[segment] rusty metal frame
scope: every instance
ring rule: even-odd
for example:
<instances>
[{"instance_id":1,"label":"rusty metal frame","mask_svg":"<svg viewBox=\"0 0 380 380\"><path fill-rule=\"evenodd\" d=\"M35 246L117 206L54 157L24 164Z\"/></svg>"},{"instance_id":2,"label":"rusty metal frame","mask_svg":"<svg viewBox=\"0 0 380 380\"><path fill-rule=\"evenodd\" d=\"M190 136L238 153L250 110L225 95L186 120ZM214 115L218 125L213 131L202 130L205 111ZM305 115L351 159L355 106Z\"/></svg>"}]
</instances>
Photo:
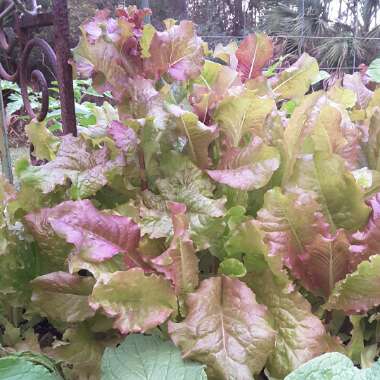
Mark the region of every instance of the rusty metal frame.
<instances>
[{"instance_id":1,"label":"rusty metal frame","mask_svg":"<svg viewBox=\"0 0 380 380\"><path fill-rule=\"evenodd\" d=\"M51 70L57 78L61 107L61 115L64 134L77 134L76 124L74 95L72 77L72 69L69 63L70 55L70 48L69 43L70 39L67 0L52 0L52 10L47 12L41 12L36 0L0 0L0 49L10 57L16 46L22 52L13 72L8 72L0 61L0 78L18 83L20 87L25 109L30 117L43 121L46 117L49 107L49 99L48 82L43 72L37 68L30 72L28 62L33 50L38 49L42 52ZM42 95L41 106L39 112L35 113L28 98L28 85L33 85L38 88ZM33 35L36 28L52 27L54 31L54 51L47 41ZM11 28L15 37L13 41L9 43L7 33L4 28L4 21L7 16L12 18Z\"/></svg>"}]
</instances>

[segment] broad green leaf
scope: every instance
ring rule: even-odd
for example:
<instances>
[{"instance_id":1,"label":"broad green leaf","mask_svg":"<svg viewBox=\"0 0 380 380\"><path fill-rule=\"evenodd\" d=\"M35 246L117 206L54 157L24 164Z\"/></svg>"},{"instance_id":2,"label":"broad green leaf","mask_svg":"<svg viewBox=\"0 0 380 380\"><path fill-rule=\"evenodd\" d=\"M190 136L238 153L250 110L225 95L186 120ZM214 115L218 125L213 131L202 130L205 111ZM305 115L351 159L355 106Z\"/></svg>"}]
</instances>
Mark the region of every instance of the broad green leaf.
<instances>
[{"instance_id":1,"label":"broad green leaf","mask_svg":"<svg viewBox=\"0 0 380 380\"><path fill-rule=\"evenodd\" d=\"M350 231L355 231L362 228L367 222L369 215L369 209L364 202L363 195L354 178L351 173L346 170L344 163L340 157L323 152L319 152L313 155L307 155L297 160L297 164L293 176L287 185L288 189L292 189L296 192L296 187L315 193L323 213L334 232L341 227Z\"/></svg>"},{"instance_id":2,"label":"broad green leaf","mask_svg":"<svg viewBox=\"0 0 380 380\"><path fill-rule=\"evenodd\" d=\"M290 282L284 286L278 283L275 276L268 270L264 270L248 274L246 281L256 295L258 302L266 306L269 314L272 327L277 333L275 340L275 348L270 355L266 367L272 376L276 378L283 378L290 372L309 360L327 351L328 350L327 337L322 321L317 317L312 314L310 305L300 293L292 289L292 285Z\"/></svg>"},{"instance_id":3,"label":"broad green leaf","mask_svg":"<svg viewBox=\"0 0 380 380\"><path fill-rule=\"evenodd\" d=\"M265 34L260 33L258 34L251 34L244 38L236 52L236 56L238 60L238 65L237 69L241 74L243 80L245 81L260 76L264 67L271 59L273 55L273 45L271 39Z\"/></svg>"},{"instance_id":4,"label":"broad green leaf","mask_svg":"<svg viewBox=\"0 0 380 380\"><path fill-rule=\"evenodd\" d=\"M227 380L239 376L239 379L253 380L253 375L260 372L273 348L275 333L269 326L266 318L267 313L264 307L256 303L255 296L245 284L238 280L222 276L204 280L197 291L189 295L186 302L188 313L184 321L180 323L169 322L169 333L173 341L181 350L185 357L206 364L209 379ZM239 339L244 335L244 340Z\"/></svg>"},{"instance_id":5,"label":"broad green leaf","mask_svg":"<svg viewBox=\"0 0 380 380\"><path fill-rule=\"evenodd\" d=\"M326 303L325 308L329 310L335 309L342 310L347 314L364 313L380 304L380 292L377 283L379 282L380 270L380 255L375 255L369 258L369 261L364 261L358 266L356 271L349 275L344 279L336 284L333 292Z\"/></svg>"},{"instance_id":6,"label":"broad green leaf","mask_svg":"<svg viewBox=\"0 0 380 380\"><path fill-rule=\"evenodd\" d=\"M146 276L143 270L137 268L122 272L105 273L97 281L90 299L90 305L95 310L102 309L106 315L115 319L114 328L118 329L122 334L127 334L131 332L144 332L158 326L166 321L176 308L176 299L174 291L167 280L154 274Z\"/></svg>"},{"instance_id":7,"label":"broad green leaf","mask_svg":"<svg viewBox=\"0 0 380 380\"><path fill-rule=\"evenodd\" d=\"M3 380L59 380L62 378L57 374L51 373L47 368L39 364L35 364L31 361L29 361L25 358L14 356L8 356L10 357L0 358L0 379Z\"/></svg>"},{"instance_id":8,"label":"broad green leaf","mask_svg":"<svg viewBox=\"0 0 380 380\"><path fill-rule=\"evenodd\" d=\"M308 362L286 377L285 380L333 380L337 379L352 380L376 380L380 375L380 364L378 363L374 364L372 368L360 370L354 366L350 359L339 353L335 352L325 354Z\"/></svg>"},{"instance_id":9,"label":"broad green leaf","mask_svg":"<svg viewBox=\"0 0 380 380\"><path fill-rule=\"evenodd\" d=\"M312 84L319 74L319 69L318 64L315 58L311 57L305 52L291 67L283 71L274 78L272 85L273 91L276 97L280 99L291 99L300 97L306 94Z\"/></svg>"},{"instance_id":10,"label":"broad green leaf","mask_svg":"<svg viewBox=\"0 0 380 380\"><path fill-rule=\"evenodd\" d=\"M117 348L107 348L102 359L102 380L122 380L126 379L143 380L172 380L177 379L206 380L207 378L203 366L197 363L182 359L179 351L171 342L163 340L157 336L136 335L132 334L127 337Z\"/></svg>"},{"instance_id":11,"label":"broad green leaf","mask_svg":"<svg viewBox=\"0 0 380 380\"><path fill-rule=\"evenodd\" d=\"M92 317L95 313L89 306L88 297L91 293L95 281L90 277L82 277L63 272L57 272L38 277L31 282L33 292L31 300L34 306L42 315L46 315L51 320L55 320L67 322L79 322Z\"/></svg>"},{"instance_id":12,"label":"broad green leaf","mask_svg":"<svg viewBox=\"0 0 380 380\"><path fill-rule=\"evenodd\" d=\"M371 80L377 83L380 83L380 58L377 58L371 62L367 70L367 73Z\"/></svg>"},{"instance_id":13,"label":"broad green leaf","mask_svg":"<svg viewBox=\"0 0 380 380\"><path fill-rule=\"evenodd\" d=\"M217 182L224 184L236 189L249 191L258 189L264 187L270 180L273 174L280 166L280 154L276 148L266 145L259 137L255 137L249 145L241 150L235 149L225 155L228 156L220 169L207 171L210 177Z\"/></svg>"},{"instance_id":14,"label":"broad green leaf","mask_svg":"<svg viewBox=\"0 0 380 380\"><path fill-rule=\"evenodd\" d=\"M34 149L33 153L38 159L43 160L53 160L56 156L60 143L60 139L52 134L47 127L46 122L39 122L34 118L29 124L25 126L25 130L29 140L31 144L33 144Z\"/></svg>"},{"instance_id":15,"label":"broad green leaf","mask_svg":"<svg viewBox=\"0 0 380 380\"><path fill-rule=\"evenodd\" d=\"M370 119L368 133L367 153L368 157L368 165L370 169L375 170L380 170L380 147L379 149L380 143L380 108L375 108L373 113Z\"/></svg>"},{"instance_id":16,"label":"broad green leaf","mask_svg":"<svg viewBox=\"0 0 380 380\"><path fill-rule=\"evenodd\" d=\"M230 140L233 146L237 147L245 134L250 132L263 137L263 130L266 118L272 111L275 105L273 99L257 96L254 90L245 90L241 95L232 95L225 98L218 106L213 115L213 120L220 126L221 130Z\"/></svg>"}]
</instances>

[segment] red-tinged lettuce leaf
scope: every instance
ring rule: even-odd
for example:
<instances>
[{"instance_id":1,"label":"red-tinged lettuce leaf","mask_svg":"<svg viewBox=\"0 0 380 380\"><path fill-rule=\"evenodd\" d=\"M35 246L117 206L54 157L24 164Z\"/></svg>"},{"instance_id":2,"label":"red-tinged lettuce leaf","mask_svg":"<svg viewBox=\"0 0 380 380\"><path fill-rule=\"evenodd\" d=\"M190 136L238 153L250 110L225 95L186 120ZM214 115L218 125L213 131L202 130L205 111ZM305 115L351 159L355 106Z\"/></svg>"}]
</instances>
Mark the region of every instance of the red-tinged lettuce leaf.
<instances>
[{"instance_id":1,"label":"red-tinged lettuce leaf","mask_svg":"<svg viewBox=\"0 0 380 380\"><path fill-rule=\"evenodd\" d=\"M334 235L330 234L328 225L318 211L319 205L310 193L292 194L283 194L278 187L267 192L264 199L264 207L258 212L257 219L264 234L264 240L269 248L269 256L281 256L284 263L295 277L300 280L301 284L309 290L319 295L329 296L336 282L344 278L350 271L351 266L348 240L344 231L340 230Z\"/></svg>"},{"instance_id":2,"label":"red-tinged lettuce leaf","mask_svg":"<svg viewBox=\"0 0 380 380\"><path fill-rule=\"evenodd\" d=\"M182 295L194 291L197 287L199 282L198 273L198 260L192 240L190 238L188 228L188 221L186 215L186 205L176 203L172 203L168 205L171 212L174 231L174 236L169 248L162 254L150 261L154 268L159 272L164 274L166 278L172 281L177 295Z\"/></svg>"},{"instance_id":3,"label":"red-tinged lettuce leaf","mask_svg":"<svg viewBox=\"0 0 380 380\"><path fill-rule=\"evenodd\" d=\"M316 79L319 73L319 69L318 64L315 58L311 57L306 53L303 53L302 55L291 67L284 70L272 79L272 88L277 99L292 99L301 97L306 94L314 80Z\"/></svg>"},{"instance_id":4,"label":"red-tinged lettuce leaf","mask_svg":"<svg viewBox=\"0 0 380 380\"><path fill-rule=\"evenodd\" d=\"M123 87L128 74L131 75L136 74L142 70L142 60L138 57L132 56L131 61L128 65L129 73L125 71L124 67L120 65L121 60L121 52L112 42L108 42L102 38L93 43L88 41L85 31L81 30L83 34L77 47L73 50L75 63L75 69L82 78L91 78L95 89L100 93L107 91L112 91L113 95L120 99L123 95L125 91ZM134 70L132 62L134 63L136 68Z\"/></svg>"},{"instance_id":5,"label":"red-tinged lettuce leaf","mask_svg":"<svg viewBox=\"0 0 380 380\"><path fill-rule=\"evenodd\" d=\"M273 174L280 166L280 155L277 149L264 144L260 137L255 137L247 147L240 149L232 148L227 152L223 158L220 169L216 170L208 170L207 172L214 181L227 185L235 189L249 191L261 188L268 184Z\"/></svg>"},{"instance_id":6,"label":"red-tinged lettuce leaf","mask_svg":"<svg viewBox=\"0 0 380 380\"><path fill-rule=\"evenodd\" d=\"M275 106L274 100L267 97L260 97L252 90L245 90L244 92L238 95L232 95L225 98L218 106L213 115L213 120L220 126L221 130L227 137L233 146L238 147L241 140L246 133L251 133L264 138L264 132L263 130L266 119L271 113Z\"/></svg>"},{"instance_id":7,"label":"red-tinged lettuce leaf","mask_svg":"<svg viewBox=\"0 0 380 380\"><path fill-rule=\"evenodd\" d=\"M64 202L53 208L48 208L42 209L38 212L28 214L25 219L32 232L38 239L49 238L52 230L67 241L75 246L77 252L87 259L94 262L101 262L111 258L119 253L124 253L127 265L134 266L139 266L141 263L136 250L139 243L140 235L140 228L131 218L108 214L98 211L88 199L82 201L70 201Z\"/></svg>"},{"instance_id":8,"label":"red-tinged lettuce leaf","mask_svg":"<svg viewBox=\"0 0 380 380\"><path fill-rule=\"evenodd\" d=\"M195 114L184 110L180 107L175 105L168 105L167 108L170 114L170 118L174 125L177 136L186 140L186 146L185 150L193 162L202 169L209 167L209 158L208 151L209 145L218 137L218 131L216 126L207 126L201 122Z\"/></svg>"},{"instance_id":9,"label":"red-tinged lettuce leaf","mask_svg":"<svg viewBox=\"0 0 380 380\"><path fill-rule=\"evenodd\" d=\"M267 308L257 303L253 292L241 281L223 276L208 279L203 281L198 291L189 295L186 302L188 310L188 314L184 321L180 323L169 322L169 333L173 341L181 350L184 358L198 361L207 365L207 372L210 379L231 379L238 375L239 379L253 379L253 375L260 372L273 348L275 333L270 327L267 321Z\"/></svg>"},{"instance_id":10,"label":"red-tinged lettuce leaf","mask_svg":"<svg viewBox=\"0 0 380 380\"><path fill-rule=\"evenodd\" d=\"M156 327L165 322L176 309L177 302L174 290L170 287L170 282L161 277L154 275L146 276L143 270L137 268L126 271L104 274L100 277L95 286L92 294L90 298L90 305L95 310L102 309L107 316L115 319L114 328L118 329L122 334L128 334L132 332L143 332Z\"/></svg>"},{"instance_id":11,"label":"red-tinged lettuce leaf","mask_svg":"<svg viewBox=\"0 0 380 380\"><path fill-rule=\"evenodd\" d=\"M344 88L350 89L355 93L357 100L357 105L361 108L365 109L368 105L374 93L366 87L362 80L360 73L357 72L351 75L349 74L345 74L343 80L343 84Z\"/></svg>"},{"instance_id":12,"label":"red-tinged lettuce leaf","mask_svg":"<svg viewBox=\"0 0 380 380\"><path fill-rule=\"evenodd\" d=\"M135 76L132 78L128 78L125 80L124 87L125 93L120 101L118 105L118 109L121 120L136 119L144 118L151 114L158 99L159 95L154 86L154 82L141 76Z\"/></svg>"},{"instance_id":13,"label":"red-tinged lettuce leaf","mask_svg":"<svg viewBox=\"0 0 380 380\"><path fill-rule=\"evenodd\" d=\"M275 347L268 359L266 367L272 377L282 379L289 373L304 363L315 357L320 355L329 350L328 343L328 338L321 320L312 314L310 305L302 295L298 291L293 290L293 286L290 282L285 286L278 283L276 277L268 270L249 273L245 279L256 295L258 302L266 306L269 314L272 327L277 333L275 340Z\"/></svg>"},{"instance_id":14,"label":"red-tinged lettuce leaf","mask_svg":"<svg viewBox=\"0 0 380 380\"><path fill-rule=\"evenodd\" d=\"M319 208L318 204L310 193L294 194L283 194L280 188L275 188L270 190L265 194L263 208L258 211L257 216L258 225L264 234L264 241L268 247L270 256L275 257L280 257L288 268L294 269L299 257L305 250L307 244L311 242L318 232L316 225L317 219L315 215ZM297 277L301 274L297 273Z\"/></svg>"},{"instance_id":15,"label":"red-tinged lettuce leaf","mask_svg":"<svg viewBox=\"0 0 380 380\"><path fill-rule=\"evenodd\" d=\"M172 222L166 206L167 201L182 203L186 205L190 228L190 234L197 251L209 248L213 241L223 234L224 228L224 222L223 218L226 212L225 205L226 201L225 197L216 198L214 194L215 189L214 185L207 176L188 160L185 160L184 165L178 165L183 158L173 155L167 163L168 176L157 180L155 184L161 195L155 195L149 192L143 192L143 204L140 208L140 219L139 223L143 234L148 234L150 238L166 238L172 235L173 231Z\"/></svg>"},{"instance_id":16,"label":"red-tinged lettuce leaf","mask_svg":"<svg viewBox=\"0 0 380 380\"><path fill-rule=\"evenodd\" d=\"M361 133L350 120L349 116L346 110L339 105L330 101L322 92L317 92L306 96L300 104L293 112L284 134L286 159L284 181L287 181L293 170L296 159L300 153L326 152L330 153L334 153L342 157L345 161L347 168L353 170L358 167L359 159L361 154L360 139Z\"/></svg>"},{"instance_id":17,"label":"red-tinged lettuce leaf","mask_svg":"<svg viewBox=\"0 0 380 380\"><path fill-rule=\"evenodd\" d=\"M91 293L94 285L94 281L92 277L82 277L64 272L57 272L38 277L31 282L33 292L31 300L35 309L39 311L42 315L46 316L51 320L56 320L70 323L83 321L95 315L95 313L90 307L88 301L88 297Z\"/></svg>"},{"instance_id":18,"label":"red-tinged lettuce leaf","mask_svg":"<svg viewBox=\"0 0 380 380\"><path fill-rule=\"evenodd\" d=\"M368 137L367 149L368 165L369 168L375 170L380 170L380 148L379 150L380 142L380 109L376 107L374 110L369 122Z\"/></svg>"},{"instance_id":19,"label":"red-tinged lettuce leaf","mask_svg":"<svg viewBox=\"0 0 380 380\"><path fill-rule=\"evenodd\" d=\"M195 111L194 111L199 117L201 121L205 122L215 109L221 100L226 96L233 87L240 86L241 82L236 71L227 66L222 65L208 60L206 60L199 78L194 83L190 97L190 101Z\"/></svg>"},{"instance_id":20,"label":"red-tinged lettuce leaf","mask_svg":"<svg viewBox=\"0 0 380 380\"><path fill-rule=\"evenodd\" d=\"M182 80L194 79L198 77L201 71L204 60L204 54L202 40L196 36L195 25L190 21L181 21L179 25L172 25L166 30L162 32L156 32L152 39L149 51L151 56L144 61L144 66L145 70L152 78L157 79L162 75L167 73L175 80L184 81Z\"/></svg>"},{"instance_id":21,"label":"red-tinged lettuce leaf","mask_svg":"<svg viewBox=\"0 0 380 380\"><path fill-rule=\"evenodd\" d=\"M312 155L306 155L298 160L292 177L287 185L288 189L293 192L298 192L303 190L315 192L314 193L323 213L333 232L340 228L343 228L352 232L360 229L367 223L370 211L369 207L365 204L363 194L352 175L345 167L344 161L338 156L329 154L325 152L319 152Z\"/></svg>"},{"instance_id":22,"label":"red-tinged lettuce leaf","mask_svg":"<svg viewBox=\"0 0 380 380\"><path fill-rule=\"evenodd\" d=\"M243 81L255 78L261 75L264 67L271 59L273 55L273 46L272 42L268 36L260 33L261 34L250 34L243 40L236 52L236 56L238 60L238 65L237 69L241 74Z\"/></svg>"},{"instance_id":23,"label":"red-tinged lettuce leaf","mask_svg":"<svg viewBox=\"0 0 380 380\"><path fill-rule=\"evenodd\" d=\"M115 142L116 147L121 150L125 154L129 154L135 152L139 141L135 131L131 128L115 120L111 122L107 131L108 133Z\"/></svg>"},{"instance_id":24,"label":"red-tinged lettuce leaf","mask_svg":"<svg viewBox=\"0 0 380 380\"><path fill-rule=\"evenodd\" d=\"M128 91L126 84L126 80L132 76L143 74L143 60L140 53L139 39L141 38L143 27L141 20L148 11L144 10L139 10L135 7L128 7L130 8L117 12L117 19L110 18L108 14L102 13L100 18L97 16L82 26L82 35L79 44L74 50L74 57L76 69L81 76L87 78L92 77L95 89L101 93L105 91L110 90L117 99L121 100Z\"/></svg>"},{"instance_id":25,"label":"red-tinged lettuce leaf","mask_svg":"<svg viewBox=\"0 0 380 380\"><path fill-rule=\"evenodd\" d=\"M63 335L63 341L58 341L54 342L53 347L48 349L48 354L57 360L63 362L62 365L69 378L88 379L101 379L101 359L106 346L118 343L113 339L105 338L105 334L96 334L91 330L90 325L85 322L74 327L68 328Z\"/></svg>"},{"instance_id":26,"label":"red-tinged lettuce leaf","mask_svg":"<svg viewBox=\"0 0 380 380\"><path fill-rule=\"evenodd\" d=\"M360 140L361 136L360 132L350 120L346 111L339 106L327 101L327 97L322 97L317 104L316 109L311 112L315 113L319 113L315 120L315 124L311 136L314 151L326 151L330 153L334 153L342 157L345 161L347 167L351 170L357 169L361 154Z\"/></svg>"},{"instance_id":27,"label":"red-tinged lettuce leaf","mask_svg":"<svg viewBox=\"0 0 380 380\"><path fill-rule=\"evenodd\" d=\"M39 189L45 194L51 193L60 185L66 185L70 180L71 184L70 192L73 198L78 199L85 198L93 195L104 186L108 183L108 176L114 172L121 172L122 168L125 164L123 156L119 156L112 160L107 146L95 150L84 138L68 135L63 138L56 158L45 165L39 166L34 166L20 167L17 173L22 183Z\"/></svg>"},{"instance_id":28,"label":"red-tinged lettuce leaf","mask_svg":"<svg viewBox=\"0 0 380 380\"><path fill-rule=\"evenodd\" d=\"M347 314L357 314L364 313L380 305L380 256L379 254L369 257L369 261L364 261L358 266L356 271L349 275L343 280L337 283L332 293L324 307L328 310L336 309L344 311Z\"/></svg>"},{"instance_id":29,"label":"red-tinged lettuce leaf","mask_svg":"<svg viewBox=\"0 0 380 380\"><path fill-rule=\"evenodd\" d=\"M305 251L299 259L297 271L300 275L301 283L308 289L312 291L316 294L321 293L326 297L330 295L336 283L344 278L353 268L349 246L349 242L344 230L340 229L334 235L328 232L329 226L324 223L320 234L316 235L315 239L307 246Z\"/></svg>"},{"instance_id":30,"label":"red-tinged lettuce leaf","mask_svg":"<svg viewBox=\"0 0 380 380\"><path fill-rule=\"evenodd\" d=\"M310 122L310 110L314 108L322 95L320 92L315 92L304 97L301 103L293 112L284 133L284 148L286 155L286 159L283 180L284 183L288 181L293 172L296 161L298 156L302 151L305 139L312 129L312 122Z\"/></svg>"},{"instance_id":31,"label":"red-tinged lettuce leaf","mask_svg":"<svg viewBox=\"0 0 380 380\"><path fill-rule=\"evenodd\" d=\"M350 241L351 260L354 267L364 260L368 260L370 256L375 255L380 253L380 193L376 193L368 202L371 209L371 214L367 224L363 229L351 234Z\"/></svg>"}]
</instances>

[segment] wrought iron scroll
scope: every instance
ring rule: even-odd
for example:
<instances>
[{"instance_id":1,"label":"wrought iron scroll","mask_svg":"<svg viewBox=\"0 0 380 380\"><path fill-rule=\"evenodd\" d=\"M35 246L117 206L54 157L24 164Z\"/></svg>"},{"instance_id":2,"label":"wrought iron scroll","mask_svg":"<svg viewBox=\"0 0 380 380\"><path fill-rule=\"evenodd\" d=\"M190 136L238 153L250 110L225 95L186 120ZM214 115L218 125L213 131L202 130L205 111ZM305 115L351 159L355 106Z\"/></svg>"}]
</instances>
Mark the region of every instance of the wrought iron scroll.
<instances>
[{"instance_id":1,"label":"wrought iron scroll","mask_svg":"<svg viewBox=\"0 0 380 380\"><path fill-rule=\"evenodd\" d=\"M69 29L67 0L52 0L52 10L42 12L36 0L0 0L0 48L9 58L17 47L21 52L20 57L15 64L14 71L7 70L0 61L0 77L8 81L17 82L20 86L25 109L29 116L42 121L46 118L49 107L49 99L48 82L43 72L37 68L31 71L28 64L32 51L39 49L43 54L45 60L56 77L58 82L61 105L61 110L63 133L76 135L76 129L75 108L71 68L70 64ZM41 106L38 112L32 109L28 96L28 85L32 85L41 92ZM42 27L53 27L54 33L54 51L48 42L34 35L35 30ZM9 33L13 35L12 42L8 38ZM10 27L12 33L8 32Z\"/></svg>"}]
</instances>

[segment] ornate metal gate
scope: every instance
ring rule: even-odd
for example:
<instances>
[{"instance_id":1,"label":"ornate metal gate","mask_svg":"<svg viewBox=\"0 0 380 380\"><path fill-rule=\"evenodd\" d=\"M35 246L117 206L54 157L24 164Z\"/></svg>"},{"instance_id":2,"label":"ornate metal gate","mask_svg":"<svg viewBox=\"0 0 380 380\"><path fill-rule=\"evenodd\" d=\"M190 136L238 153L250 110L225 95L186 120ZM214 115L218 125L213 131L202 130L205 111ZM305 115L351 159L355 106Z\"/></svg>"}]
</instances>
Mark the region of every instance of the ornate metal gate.
<instances>
[{"instance_id":1,"label":"ornate metal gate","mask_svg":"<svg viewBox=\"0 0 380 380\"><path fill-rule=\"evenodd\" d=\"M67 0L52 0L52 10L42 12L36 0L0 0L0 50L10 57L14 49L18 48L20 52L19 58L12 72L7 71L5 67L0 63L0 78L18 83L20 87L24 105L28 115L41 121L45 119L49 108L48 82L43 72L38 69L30 70L28 62L33 50L38 48L42 52L58 82L60 100L61 104L61 114L63 129L63 133L76 135L76 128L75 107L71 67L69 63L70 55L70 42ZM0 144L3 172L8 178L12 179L11 165L9 155L4 113L0 117L1 136ZM28 86L31 82L40 90L42 97L40 110L36 113L32 108L28 96ZM36 29L43 27L52 27L54 34L54 49L43 39L33 36ZM12 40L8 39L10 34L14 35ZM4 23L11 18L10 23Z\"/></svg>"}]
</instances>

